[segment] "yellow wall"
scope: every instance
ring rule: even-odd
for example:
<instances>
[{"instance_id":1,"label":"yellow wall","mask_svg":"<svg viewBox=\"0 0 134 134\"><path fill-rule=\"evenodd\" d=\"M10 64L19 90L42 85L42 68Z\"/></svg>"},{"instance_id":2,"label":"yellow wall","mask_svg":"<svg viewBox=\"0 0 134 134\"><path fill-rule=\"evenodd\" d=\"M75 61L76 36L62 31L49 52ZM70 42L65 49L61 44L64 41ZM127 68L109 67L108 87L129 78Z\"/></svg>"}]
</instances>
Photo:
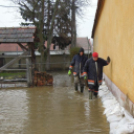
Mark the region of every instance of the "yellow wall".
<instances>
[{"instance_id":1,"label":"yellow wall","mask_svg":"<svg viewBox=\"0 0 134 134\"><path fill-rule=\"evenodd\" d=\"M105 0L104 6L95 31L94 40L94 51L97 51L99 54L99 56L106 59L107 56L110 56L112 63L108 66L103 69L105 73L115 84L123 93L128 94L129 98L134 102L134 0Z\"/></svg>"}]
</instances>

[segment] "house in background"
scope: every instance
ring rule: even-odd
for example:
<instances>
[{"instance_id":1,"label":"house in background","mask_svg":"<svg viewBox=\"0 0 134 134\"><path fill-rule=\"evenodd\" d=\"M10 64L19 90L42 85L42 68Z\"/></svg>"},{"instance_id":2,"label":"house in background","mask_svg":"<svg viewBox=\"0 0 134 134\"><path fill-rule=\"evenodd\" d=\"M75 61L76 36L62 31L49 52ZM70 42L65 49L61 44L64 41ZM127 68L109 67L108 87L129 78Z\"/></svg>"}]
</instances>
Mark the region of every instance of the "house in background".
<instances>
[{"instance_id":1,"label":"house in background","mask_svg":"<svg viewBox=\"0 0 134 134\"><path fill-rule=\"evenodd\" d=\"M18 27L2 28L4 27L0 28L0 54L1 52L0 59L1 60L0 62L2 63L1 66L0 71L3 71L7 69L8 67L15 66L15 64L19 61L24 59L26 63L26 58L30 63L33 58L34 60L33 56L34 57L33 51L33 47L32 47L35 41L36 27ZM2 64L3 64L3 60L5 65L4 67ZM21 53L18 52L22 51L21 52ZM19 63L20 65L20 62ZM20 66L19 67L20 69Z\"/></svg>"},{"instance_id":2,"label":"house in background","mask_svg":"<svg viewBox=\"0 0 134 134\"><path fill-rule=\"evenodd\" d=\"M5 64L12 60L14 58L11 56L18 56L22 54L23 52L22 48L16 44L14 43L1 43L0 46L0 55L4 55L8 57L5 58L4 59L3 61L5 62L2 64ZM25 68L25 66L20 66L19 64L25 63L25 58L20 59L17 63L14 63L16 64L11 67L16 68L22 68L20 67ZM26 43L21 44L24 46L26 46ZM3 59L2 57L0 59L1 59Z\"/></svg>"},{"instance_id":3,"label":"house in background","mask_svg":"<svg viewBox=\"0 0 134 134\"><path fill-rule=\"evenodd\" d=\"M83 47L85 51L85 54L88 55L88 51L90 55L92 46L90 40L86 37L78 37L76 40L76 47ZM51 44L50 49L51 53L53 51L57 52L55 51L61 51L63 50L59 49L59 46L56 46L55 50L53 46L55 45L53 44ZM66 47L63 51L67 52L67 54L68 54L71 47L71 43L70 45ZM47 47L47 42L45 42L45 47Z\"/></svg>"},{"instance_id":4,"label":"house in background","mask_svg":"<svg viewBox=\"0 0 134 134\"><path fill-rule=\"evenodd\" d=\"M70 45L68 46L63 50L59 49L58 45L57 47L56 45L56 49L53 48L54 44L51 44L50 49L50 63L53 63L49 65L51 66L50 67L54 69L59 69L64 68L62 67L68 68L68 67L70 63L70 55L69 57L70 51ZM23 52L22 46L21 48L18 44L12 43L1 43L0 46L0 54L1 56L3 52L6 57L7 55L7 58L5 58L5 64L9 62L9 61L13 59L13 58L9 56L14 56L21 55ZM91 47L88 41L89 41L87 37L82 37L84 38L77 38L77 47L83 47L85 50L85 54L87 55L91 54ZM25 68L26 66L26 62L25 57L23 60L23 58L19 60L18 63L15 64L11 67L14 68ZM37 51L39 50L35 50L36 62L37 63L41 63L41 57L39 52ZM27 47L27 44L26 43L22 43L23 46ZM45 42L44 46L47 47L47 42ZM16 31L22 28L16 28L15 27Z\"/></svg>"},{"instance_id":5,"label":"house in background","mask_svg":"<svg viewBox=\"0 0 134 134\"><path fill-rule=\"evenodd\" d=\"M94 40L93 44L94 46L94 51L97 51L99 54L99 56L105 59L110 55L111 61L110 65L105 68L104 66L104 68L105 78L106 82L113 93L122 105L133 114L134 110L133 111L134 99L134 14L133 16L134 10L134 0L98 0L98 5L96 13L95 20L92 33L92 37Z\"/></svg>"}]
</instances>

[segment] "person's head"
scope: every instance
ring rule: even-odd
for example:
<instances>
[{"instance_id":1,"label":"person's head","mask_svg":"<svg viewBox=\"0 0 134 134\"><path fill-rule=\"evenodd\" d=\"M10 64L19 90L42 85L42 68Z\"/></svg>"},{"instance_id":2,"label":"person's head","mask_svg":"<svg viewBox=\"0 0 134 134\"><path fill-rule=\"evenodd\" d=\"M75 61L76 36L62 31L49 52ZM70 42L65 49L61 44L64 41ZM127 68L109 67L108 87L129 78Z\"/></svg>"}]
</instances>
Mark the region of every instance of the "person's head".
<instances>
[{"instance_id":1,"label":"person's head","mask_svg":"<svg viewBox=\"0 0 134 134\"><path fill-rule=\"evenodd\" d=\"M82 48L80 48L79 52L80 56L83 56L84 54L84 49Z\"/></svg>"},{"instance_id":2,"label":"person's head","mask_svg":"<svg viewBox=\"0 0 134 134\"><path fill-rule=\"evenodd\" d=\"M98 53L96 52L95 51L92 55L94 61L97 61L98 59Z\"/></svg>"}]
</instances>

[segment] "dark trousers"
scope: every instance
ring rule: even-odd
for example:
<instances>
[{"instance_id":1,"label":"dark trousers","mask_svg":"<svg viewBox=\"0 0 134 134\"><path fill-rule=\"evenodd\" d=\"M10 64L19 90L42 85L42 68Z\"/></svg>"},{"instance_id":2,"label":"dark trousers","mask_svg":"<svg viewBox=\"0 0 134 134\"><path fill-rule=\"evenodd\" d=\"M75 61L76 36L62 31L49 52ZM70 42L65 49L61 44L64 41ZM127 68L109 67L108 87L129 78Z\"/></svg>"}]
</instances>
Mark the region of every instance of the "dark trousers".
<instances>
[{"instance_id":1,"label":"dark trousers","mask_svg":"<svg viewBox=\"0 0 134 134\"><path fill-rule=\"evenodd\" d=\"M75 76L74 79L75 86L77 83L77 86L79 82L80 84L81 85L79 86L84 87L85 83L85 81L83 77L81 78L77 76Z\"/></svg>"},{"instance_id":2,"label":"dark trousers","mask_svg":"<svg viewBox=\"0 0 134 134\"><path fill-rule=\"evenodd\" d=\"M85 81L84 78L80 78L79 76L75 76L74 79L75 86L75 90L78 91L78 85L80 82L80 87L82 94L84 90Z\"/></svg>"},{"instance_id":3,"label":"dark trousers","mask_svg":"<svg viewBox=\"0 0 134 134\"><path fill-rule=\"evenodd\" d=\"M97 80L94 85L89 84L88 87L89 85L89 92L93 92L96 97L98 94L98 90L99 86Z\"/></svg>"}]
</instances>

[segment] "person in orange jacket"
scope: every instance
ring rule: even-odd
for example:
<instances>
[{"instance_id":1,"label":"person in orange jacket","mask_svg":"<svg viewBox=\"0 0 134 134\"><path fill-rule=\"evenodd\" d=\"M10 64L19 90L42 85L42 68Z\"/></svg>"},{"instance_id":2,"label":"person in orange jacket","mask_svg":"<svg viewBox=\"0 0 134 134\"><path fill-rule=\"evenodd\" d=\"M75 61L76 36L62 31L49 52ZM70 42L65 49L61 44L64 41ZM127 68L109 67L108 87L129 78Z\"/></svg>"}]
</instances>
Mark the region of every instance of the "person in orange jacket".
<instances>
[{"instance_id":1,"label":"person in orange jacket","mask_svg":"<svg viewBox=\"0 0 134 134\"><path fill-rule=\"evenodd\" d=\"M92 54L92 58L88 59L84 67L84 76L87 76L88 78L88 80L89 92L93 92L96 97L97 97L98 93L98 87L102 84L103 68L105 66L106 66L110 63L110 59L108 56L107 61L101 58L100 59L97 52L95 52Z\"/></svg>"}]
</instances>

